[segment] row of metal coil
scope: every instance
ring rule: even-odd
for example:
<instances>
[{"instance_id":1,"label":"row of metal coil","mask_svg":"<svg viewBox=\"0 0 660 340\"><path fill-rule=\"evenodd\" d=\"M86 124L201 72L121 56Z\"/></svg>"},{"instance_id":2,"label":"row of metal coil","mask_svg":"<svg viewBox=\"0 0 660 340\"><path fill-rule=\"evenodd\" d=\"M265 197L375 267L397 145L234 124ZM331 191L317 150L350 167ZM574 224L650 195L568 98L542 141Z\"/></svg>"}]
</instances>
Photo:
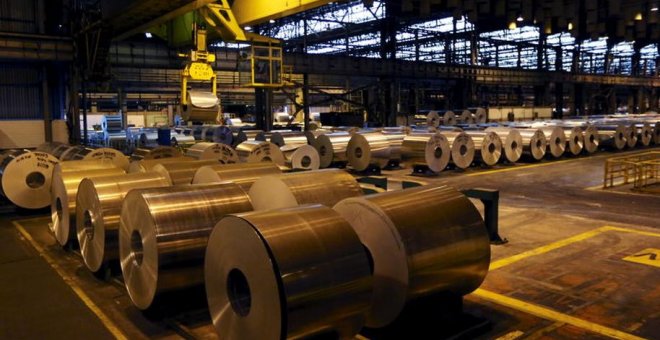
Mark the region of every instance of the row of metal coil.
<instances>
[{"instance_id":1,"label":"row of metal coil","mask_svg":"<svg viewBox=\"0 0 660 340\"><path fill-rule=\"evenodd\" d=\"M343 338L352 337L364 327L381 328L393 322L410 302L439 294L465 295L479 287L486 275L490 261L489 238L481 216L469 199L454 189L444 186L426 186L365 196L355 177L342 170L336 169L282 173L280 167L268 162L241 164L209 164L201 160L165 159L141 160L131 173L104 161L81 161L63 162L56 165L52 193L52 229L57 241L68 249L78 243L86 267L97 274L118 266L130 298L137 308L147 310L156 304L174 306L180 302L168 299L172 292L204 289L215 329L221 338L240 339L250 338L269 339L331 335Z\"/></svg>"}]
</instances>

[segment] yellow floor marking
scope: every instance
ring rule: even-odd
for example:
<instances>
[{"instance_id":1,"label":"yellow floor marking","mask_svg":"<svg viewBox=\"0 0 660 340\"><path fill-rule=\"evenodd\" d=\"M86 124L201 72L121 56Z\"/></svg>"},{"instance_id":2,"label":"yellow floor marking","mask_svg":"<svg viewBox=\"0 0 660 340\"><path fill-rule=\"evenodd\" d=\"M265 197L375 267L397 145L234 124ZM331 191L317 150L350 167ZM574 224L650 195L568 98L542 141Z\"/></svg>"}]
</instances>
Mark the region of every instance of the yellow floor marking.
<instances>
[{"instance_id":1,"label":"yellow floor marking","mask_svg":"<svg viewBox=\"0 0 660 340\"><path fill-rule=\"evenodd\" d=\"M502 259L492 262L490 266L490 270L494 270L511 264L532 256L540 255L565 246L574 243L596 236L605 231L609 230L609 227L602 227L589 231L558 241L530 250Z\"/></svg>"},{"instance_id":2,"label":"yellow floor marking","mask_svg":"<svg viewBox=\"0 0 660 340\"><path fill-rule=\"evenodd\" d=\"M602 228L604 228L611 231L617 231L624 232L633 233L646 236L656 237L660 237L660 233L650 232L646 231L627 228L610 226L606 226Z\"/></svg>"},{"instance_id":3,"label":"yellow floor marking","mask_svg":"<svg viewBox=\"0 0 660 340\"><path fill-rule=\"evenodd\" d=\"M482 289L477 289L473 294L485 300L527 313L548 320L569 324L595 333L613 338L628 340L642 340L643 338L605 326L555 311L551 309L499 294Z\"/></svg>"},{"instance_id":4,"label":"yellow floor marking","mask_svg":"<svg viewBox=\"0 0 660 340\"><path fill-rule=\"evenodd\" d=\"M596 186L593 186L584 188L584 190L593 191L597 191L601 193L607 193L625 195L641 196L646 197L657 197L657 195L650 193L637 192L627 191L621 191L609 190L612 188L604 189L601 184Z\"/></svg>"},{"instance_id":5,"label":"yellow floor marking","mask_svg":"<svg viewBox=\"0 0 660 340\"><path fill-rule=\"evenodd\" d=\"M497 338L494 340L513 340L518 338L525 334L523 332L519 330L515 330Z\"/></svg>"},{"instance_id":6,"label":"yellow floor marking","mask_svg":"<svg viewBox=\"0 0 660 340\"><path fill-rule=\"evenodd\" d=\"M660 268L660 249L654 248L648 248L638 252L634 254L623 258L622 260L653 266Z\"/></svg>"},{"instance_id":7,"label":"yellow floor marking","mask_svg":"<svg viewBox=\"0 0 660 340\"><path fill-rule=\"evenodd\" d=\"M95 314L115 338L120 339L128 339L121 331L111 320L91 299L62 268L59 267L52 257L48 255L45 251L32 237L23 227L19 222L13 220L13 223L16 228L22 235L35 249L60 276L89 309Z\"/></svg>"}]
</instances>

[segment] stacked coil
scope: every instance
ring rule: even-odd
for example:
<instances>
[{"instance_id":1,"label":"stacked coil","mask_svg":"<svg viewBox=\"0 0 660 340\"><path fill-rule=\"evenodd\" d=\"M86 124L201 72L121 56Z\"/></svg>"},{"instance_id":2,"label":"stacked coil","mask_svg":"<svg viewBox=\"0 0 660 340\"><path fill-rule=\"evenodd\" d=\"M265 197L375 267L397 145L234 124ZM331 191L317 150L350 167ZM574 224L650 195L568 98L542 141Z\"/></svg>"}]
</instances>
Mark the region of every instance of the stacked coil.
<instances>
[{"instance_id":1,"label":"stacked coil","mask_svg":"<svg viewBox=\"0 0 660 340\"><path fill-rule=\"evenodd\" d=\"M276 145L269 142L261 141L252 141L248 140L238 145L236 149L237 154L240 161L245 163L262 162L272 162L279 165L285 165L284 157L280 149Z\"/></svg>"},{"instance_id":2,"label":"stacked coil","mask_svg":"<svg viewBox=\"0 0 660 340\"><path fill-rule=\"evenodd\" d=\"M493 132L497 134L502 141L502 147L504 151L504 154L508 162L513 163L517 162L521 158L523 151L523 141L520 132L516 129L504 127L489 127L484 131L489 132Z\"/></svg>"}]
</instances>

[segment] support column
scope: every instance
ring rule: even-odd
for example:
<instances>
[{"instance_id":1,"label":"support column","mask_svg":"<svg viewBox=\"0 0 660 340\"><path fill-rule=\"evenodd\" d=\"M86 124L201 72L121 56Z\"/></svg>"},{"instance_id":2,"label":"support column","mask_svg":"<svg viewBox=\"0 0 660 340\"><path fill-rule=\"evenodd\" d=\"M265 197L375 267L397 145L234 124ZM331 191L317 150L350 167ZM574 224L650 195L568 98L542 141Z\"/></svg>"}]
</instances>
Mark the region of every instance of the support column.
<instances>
[{"instance_id":1,"label":"support column","mask_svg":"<svg viewBox=\"0 0 660 340\"><path fill-rule=\"evenodd\" d=\"M126 96L122 89L118 87L117 92L117 97L118 113L122 115L122 125L125 129L128 125L126 100Z\"/></svg>"},{"instance_id":2,"label":"support column","mask_svg":"<svg viewBox=\"0 0 660 340\"><path fill-rule=\"evenodd\" d=\"M80 78L76 67L71 64L69 75L68 101L67 118L67 126L70 134L69 138L71 144L76 144L80 142L81 131L80 128L80 113L79 90Z\"/></svg>"},{"instance_id":3,"label":"support column","mask_svg":"<svg viewBox=\"0 0 660 340\"><path fill-rule=\"evenodd\" d=\"M303 111L304 131L308 131L309 129L310 112L309 107L309 77L308 73L303 73L303 92L302 90Z\"/></svg>"},{"instance_id":4,"label":"support column","mask_svg":"<svg viewBox=\"0 0 660 340\"><path fill-rule=\"evenodd\" d=\"M584 84L575 83L573 87L574 97L573 95L574 100L572 108L572 114L576 115L581 116L585 115L584 104Z\"/></svg>"},{"instance_id":5,"label":"support column","mask_svg":"<svg viewBox=\"0 0 660 340\"><path fill-rule=\"evenodd\" d=\"M563 94L563 83L559 82L555 82L555 112L552 118L555 119L561 119L563 116L563 109L564 105Z\"/></svg>"},{"instance_id":6,"label":"support column","mask_svg":"<svg viewBox=\"0 0 660 340\"><path fill-rule=\"evenodd\" d=\"M272 89L264 88L255 88L255 118L256 128L261 130L268 131L272 130L273 123L272 110Z\"/></svg>"},{"instance_id":7,"label":"support column","mask_svg":"<svg viewBox=\"0 0 660 340\"><path fill-rule=\"evenodd\" d=\"M52 113L50 103L50 98L48 82L48 68L44 65L41 72L42 76L41 78L42 86L41 92L42 96L41 100L42 102L42 111L44 122L45 142L52 142Z\"/></svg>"}]
</instances>

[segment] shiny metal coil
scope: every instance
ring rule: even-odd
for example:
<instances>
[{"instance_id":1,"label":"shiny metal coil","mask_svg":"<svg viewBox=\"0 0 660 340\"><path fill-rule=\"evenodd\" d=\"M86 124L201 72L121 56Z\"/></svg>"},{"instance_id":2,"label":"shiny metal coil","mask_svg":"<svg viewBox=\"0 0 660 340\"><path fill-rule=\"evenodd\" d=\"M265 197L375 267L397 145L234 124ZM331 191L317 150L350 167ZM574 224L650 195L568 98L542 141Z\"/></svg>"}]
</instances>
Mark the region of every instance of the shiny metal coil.
<instances>
[{"instance_id":1,"label":"shiny metal coil","mask_svg":"<svg viewBox=\"0 0 660 340\"><path fill-rule=\"evenodd\" d=\"M551 155L555 158L561 157L564 153L566 149L566 145L567 141L565 136L564 129L558 126L549 126L540 128L546 136L547 145Z\"/></svg>"},{"instance_id":2,"label":"shiny metal coil","mask_svg":"<svg viewBox=\"0 0 660 340\"><path fill-rule=\"evenodd\" d=\"M181 116L185 121L208 122L217 122L220 110L219 100L215 93L204 91L195 91L191 90L187 92L187 98L188 104L183 106L181 112Z\"/></svg>"},{"instance_id":3,"label":"shiny metal coil","mask_svg":"<svg viewBox=\"0 0 660 340\"><path fill-rule=\"evenodd\" d=\"M599 132L597 127L593 125L588 125L583 129L584 145L584 150L589 153L595 153L598 149L600 142Z\"/></svg>"},{"instance_id":4,"label":"shiny metal coil","mask_svg":"<svg viewBox=\"0 0 660 340\"><path fill-rule=\"evenodd\" d=\"M266 139L265 132L261 130L242 130L242 131L245 135L248 141L251 140L262 141L266 141Z\"/></svg>"},{"instance_id":5,"label":"shiny metal coil","mask_svg":"<svg viewBox=\"0 0 660 340\"><path fill-rule=\"evenodd\" d=\"M651 143L653 139L653 129L650 124L649 122L645 122L641 123L635 124L636 129L637 127L638 139L639 143L643 146L649 146Z\"/></svg>"},{"instance_id":6,"label":"shiny metal coil","mask_svg":"<svg viewBox=\"0 0 660 340\"><path fill-rule=\"evenodd\" d=\"M362 327L372 294L372 282L369 261L361 243L349 224L330 208L317 205L308 205L299 207L273 211L258 211L225 217L215 227L209 239L205 262L205 282L210 313L217 333L223 339L250 339L319 338L352 339Z\"/></svg>"},{"instance_id":7,"label":"shiny metal coil","mask_svg":"<svg viewBox=\"0 0 660 340\"><path fill-rule=\"evenodd\" d=\"M220 164L203 166L196 171L191 184L205 184L218 183L227 181L236 183L247 192L255 181L262 177L270 175L277 175L282 173L280 167L271 162L261 162L257 163Z\"/></svg>"},{"instance_id":8,"label":"shiny metal coil","mask_svg":"<svg viewBox=\"0 0 660 340\"><path fill-rule=\"evenodd\" d=\"M537 129L519 128L518 131L521 135L523 142L523 154L528 156L536 160L541 160L545 156L547 148L547 141L545 135L541 129Z\"/></svg>"},{"instance_id":9,"label":"shiny metal coil","mask_svg":"<svg viewBox=\"0 0 660 340\"><path fill-rule=\"evenodd\" d=\"M637 130L635 124L627 124L626 127L626 145L630 148L634 148L636 145L638 141L638 135Z\"/></svg>"},{"instance_id":10,"label":"shiny metal coil","mask_svg":"<svg viewBox=\"0 0 660 340\"><path fill-rule=\"evenodd\" d=\"M109 160L114 163L116 167L127 170L129 166L129 161L127 157L121 152L115 149L102 147L103 148L89 148L83 147L76 154L72 155L72 160L96 160L105 159Z\"/></svg>"},{"instance_id":11,"label":"shiny metal coil","mask_svg":"<svg viewBox=\"0 0 660 340\"><path fill-rule=\"evenodd\" d=\"M618 150L622 150L627 144L627 139L628 135L626 127L622 124L616 124L614 125L595 125L599 133L600 145Z\"/></svg>"},{"instance_id":12,"label":"shiny metal coil","mask_svg":"<svg viewBox=\"0 0 660 340\"><path fill-rule=\"evenodd\" d=\"M85 147L81 146L70 146L70 147L62 152L60 156L60 160L63 161L75 160L75 157L77 154L85 149Z\"/></svg>"},{"instance_id":13,"label":"shiny metal coil","mask_svg":"<svg viewBox=\"0 0 660 340\"><path fill-rule=\"evenodd\" d=\"M177 157L181 157L184 155L178 149L173 147L167 146L160 146L153 148L140 148L136 149L130 157L131 161L140 160L158 159L162 158Z\"/></svg>"},{"instance_id":14,"label":"shiny metal coil","mask_svg":"<svg viewBox=\"0 0 660 340\"><path fill-rule=\"evenodd\" d=\"M481 108L477 108L475 114L474 113L476 123L486 123L488 119L488 115L487 111L483 108L479 107Z\"/></svg>"},{"instance_id":15,"label":"shiny metal coil","mask_svg":"<svg viewBox=\"0 0 660 340\"><path fill-rule=\"evenodd\" d=\"M248 195L235 183L220 183L207 185L183 186L131 190L125 197L121 211L119 235L119 250L120 262L126 288L134 305L141 309L147 309L161 293L202 285L204 280L203 263L208 237L216 223L227 214L251 211L252 207Z\"/></svg>"},{"instance_id":16,"label":"shiny metal coil","mask_svg":"<svg viewBox=\"0 0 660 340\"><path fill-rule=\"evenodd\" d=\"M584 147L584 137L583 133L582 128L578 127L574 127L572 128L564 128L564 131L567 136L566 138L568 143L568 151L573 155L579 155L582 151Z\"/></svg>"},{"instance_id":17,"label":"shiny metal coil","mask_svg":"<svg viewBox=\"0 0 660 340\"><path fill-rule=\"evenodd\" d=\"M259 162L272 162L279 165L284 165L285 162L284 157L280 149L273 143L262 141L253 141L249 140L240 144L235 148L240 161L248 163Z\"/></svg>"},{"instance_id":18,"label":"shiny metal coil","mask_svg":"<svg viewBox=\"0 0 660 340\"><path fill-rule=\"evenodd\" d=\"M346 132L338 132L334 133L325 133L317 136L313 145L318 151L320 158L320 168L328 168L332 163L343 162L347 162L347 157L346 152L348 144L351 138L350 134Z\"/></svg>"},{"instance_id":19,"label":"shiny metal coil","mask_svg":"<svg viewBox=\"0 0 660 340\"><path fill-rule=\"evenodd\" d=\"M135 173L88 178L83 179L79 186L76 198L76 223L77 237L80 247L81 254L85 264L92 272L98 272L111 262L119 262L119 226L121 209L124 198L130 190L162 187L166 187L170 185L168 180L156 172Z\"/></svg>"},{"instance_id":20,"label":"shiny metal coil","mask_svg":"<svg viewBox=\"0 0 660 340\"><path fill-rule=\"evenodd\" d=\"M352 225L362 243L368 250L373 261L374 292L366 325L372 327L382 327L393 321L401 312L407 301L441 292L449 292L461 295L468 294L480 286L487 274L490 262L490 244L487 230L478 211L466 196L452 188L444 186L423 186L344 200L333 208Z\"/></svg>"},{"instance_id":21,"label":"shiny metal coil","mask_svg":"<svg viewBox=\"0 0 660 340\"><path fill-rule=\"evenodd\" d=\"M400 131L392 130L383 130L382 133L385 137L389 144L390 154L389 158L392 160L400 161L402 157L401 150L404 138L411 132L408 128Z\"/></svg>"},{"instance_id":22,"label":"shiny metal coil","mask_svg":"<svg viewBox=\"0 0 660 340\"><path fill-rule=\"evenodd\" d=\"M0 155L0 192L4 196L11 202L18 207L28 209L39 209L47 207L50 203L50 190L54 168L60 162L57 158L49 153L36 151L31 152L27 150L7 150Z\"/></svg>"},{"instance_id":23,"label":"shiny metal coil","mask_svg":"<svg viewBox=\"0 0 660 340\"><path fill-rule=\"evenodd\" d=\"M451 149L451 157L450 161L457 167L461 169L465 169L469 167L474 160L475 150L474 142L470 136L464 132L442 131L441 134L446 137Z\"/></svg>"},{"instance_id":24,"label":"shiny metal coil","mask_svg":"<svg viewBox=\"0 0 660 340\"><path fill-rule=\"evenodd\" d=\"M386 167L390 160L391 151L389 139L381 133L377 132L367 132L363 133L357 133L351 136L347 146L346 153L349 165L358 171L366 170L370 165L382 168Z\"/></svg>"},{"instance_id":25,"label":"shiny metal coil","mask_svg":"<svg viewBox=\"0 0 660 340\"><path fill-rule=\"evenodd\" d=\"M510 163L514 163L518 161L521 157L523 152L523 144L522 137L520 133L517 129L505 127L489 127L484 130L487 132L492 132L497 133L502 141L502 147L506 158Z\"/></svg>"},{"instance_id":26,"label":"shiny metal coil","mask_svg":"<svg viewBox=\"0 0 660 340\"><path fill-rule=\"evenodd\" d=\"M490 131L491 132L479 131L466 131L467 134L473 139L475 151L475 158L481 161L484 165L492 166L498 163L502 154L502 142L497 133Z\"/></svg>"},{"instance_id":27,"label":"shiny metal coil","mask_svg":"<svg viewBox=\"0 0 660 340\"><path fill-rule=\"evenodd\" d=\"M236 151L231 146L221 143L201 142L193 145L186 150L185 155L199 160L208 159L216 160L222 164L235 163L239 161Z\"/></svg>"},{"instance_id":28,"label":"shiny metal coil","mask_svg":"<svg viewBox=\"0 0 660 340\"><path fill-rule=\"evenodd\" d=\"M457 124L458 123L458 119L456 115L453 111L449 110L442 115L442 125L447 126L452 126Z\"/></svg>"},{"instance_id":29,"label":"shiny metal coil","mask_svg":"<svg viewBox=\"0 0 660 340\"><path fill-rule=\"evenodd\" d=\"M283 154L285 161L285 165L290 168L296 170L296 169L303 170L318 170L320 166L320 158L317 150L313 146L305 144L301 145L293 144L286 144L280 148Z\"/></svg>"},{"instance_id":30,"label":"shiny metal coil","mask_svg":"<svg viewBox=\"0 0 660 340\"><path fill-rule=\"evenodd\" d=\"M91 168L86 170L68 171L62 171L60 167L56 166L53 172L53 178L51 186L50 204L51 210L51 219L52 223L51 228L57 241L60 245L64 246L76 240L76 223L75 219L76 213L76 198L80 182L85 178L89 178L113 175L114 176L126 174L124 170L113 166L106 168Z\"/></svg>"},{"instance_id":31,"label":"shiny metal coil","mask_svg":"<svg viewBox=\"0 0 660 340\"><path fill-rule=\"evenodd\" d=\"M232 129L226 126L216 126L213 134L212 141L216 143L220 143L225 144L231 146L234 144L234 137Z\"/></svg>"},{"instance_id":32,"label":"shiny metal coil","mask_svg":"<svg viewBox=\"0 0 660 340\"><path fill-rule=\"evenodd\" d=\"M190 185L196 171L203 166L219 164L218 160L208 159L206 160L197 160L172 163L161 163L154 165L150 170L158 173L169 181L171 185Z\"/></svg>"},{"instance_id":33,"label":"shiny metal coil","mask_svg":"<svg viewBox=\"0 0 660 340\"><path fill-rule=\"evenodd\" d=\"M270 142L280 147L287 145L312 145L314 138L313 134L305 134L307 133L294 131L284 132L276 131L271 134L270 138ZM312 136L310 141L310 135Z\"/></svg>"},{"instance_id":34,"label":"shiny metal coil","mask_svg":"<svg viewBox=\"0 0 660 340\"><path fill-rule=\"evenodd\" d=\"M118 132L122 130L123 130L122 116L120 115L105 115L102 117L101 124L101 129L105 132Z\"/></svg>"},{"instance_id":35,"label":"shiny metal coil","mask_svg":"<svg viewBox=\"0 0 660 340\"><path fill-rule=\"evenodd\" d=\"M182 156L184 157L174 157L155 159L133 161L130 163L128 173L142 172L146 172L150 171L155 165L159 164L178 163L191 161L196 159L189 157Z\"/></svg>"},{"instance_id":36,"label":"shiny metal coil","mask_svg":"<svg viewBox=\"0 0 660 340\"><path fill-rule=\"evenodd\" d=\"M255 210L264 210L291 207L306 204L322 204L328 206L332 206L344 198L362 196L362 191L358 183L353 176L342 170L336 169L325 169L321 170L288 173L263 177L254 182L249 191L250 197Z\"/></svg>"},{"instance_id":37,"label":"shiny metal coil","mask_svg":"<svg viewBox=\"0 0 660 340\"><path fill-rule=\"evenodd\" d=\"M426 119L426 125L431 127L435 127L439 126L441 122L441 118L437 111L431 111L427 114Z\"/></svg>"},{"instance_id":38,"label":"shiny metal coil","mask_svg":"<svg viewBox=\"0 0 660 340\"><path fill-rule=\"evenodd\" d=\"M182 133L172 133L171 138L171 145L175 146L179 146L183 144L191 144L195 142L195 140L194 136L190 135L186 135Z\"/></svg>"},{"instance_id":39,"label":"shiny metal coil","mask_svg":"<svg viewBox=\"0 0 660 340\"><path fill-rule=\"evenodd\" d=\"M440 134L424 133L413 133L406 136L403 141L401 150L402 160L407 163L414 165L424 165L434 172L439 172L445 169L449 163L451 154L449 143L444 135Z\"/></svg>"}]
</instances>

